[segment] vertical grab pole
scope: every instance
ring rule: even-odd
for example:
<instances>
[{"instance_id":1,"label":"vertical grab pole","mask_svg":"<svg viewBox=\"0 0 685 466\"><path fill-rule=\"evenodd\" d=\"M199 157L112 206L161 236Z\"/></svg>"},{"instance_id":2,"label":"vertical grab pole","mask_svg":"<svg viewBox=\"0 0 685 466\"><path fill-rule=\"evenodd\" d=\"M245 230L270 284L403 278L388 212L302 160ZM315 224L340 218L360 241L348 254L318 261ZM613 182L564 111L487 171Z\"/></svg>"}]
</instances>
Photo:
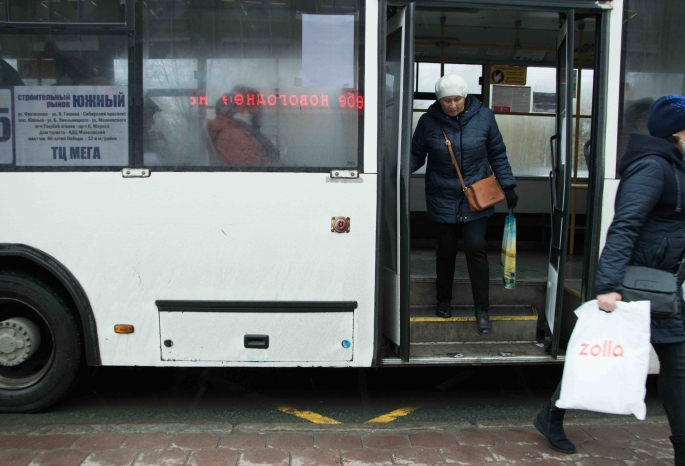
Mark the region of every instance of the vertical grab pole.
<instances>
[{"instance_id":1,"label":"vertical grab pole","mask_svg":"<svg viewBox=\"0 0 685 466\"><path fill-rule=\"evenodd\" d=\"M584 31L584 22L578 23L579 35L578 64L576 91L575 129L574 142L574 153L573 176L573 181L571 186L572 192L569 247L569 254L574 255L576 215L577 193L577 187L574 186L578 181L579 141L580 133L580 117L581 95L581 78L583 67L583 53Z\"/></svg>"},{"instance_id":2,"label":"vertical grab pole","mask_svg":"<svg viewBox=\"0 0 685 466\"><path fill-rule=\"evenodd\" d=\"M446 33L446 16L443 14L440 18L441 27L440 40L440 77L444 76L445 61Z\"/></svg>"}]
</instances>

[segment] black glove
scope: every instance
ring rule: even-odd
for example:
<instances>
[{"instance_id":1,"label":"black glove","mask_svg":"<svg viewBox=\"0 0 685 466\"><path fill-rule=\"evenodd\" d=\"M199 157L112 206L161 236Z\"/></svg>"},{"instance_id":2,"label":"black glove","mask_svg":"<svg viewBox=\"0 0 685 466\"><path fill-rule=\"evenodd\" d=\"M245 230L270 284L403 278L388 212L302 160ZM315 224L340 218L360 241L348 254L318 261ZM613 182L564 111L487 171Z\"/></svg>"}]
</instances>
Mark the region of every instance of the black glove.
<instances>
[{"instance_id":1,"label":"black glove","mask_svg":"<svg viewBox=\"0 0 685 466\"><path fill-rule=\"evenodd\" d=\"M506 199L507 205L509 209L513 209L517 206L518 197L515 192L513 188L509 188L504 190L504 194Z\"/></svg>"}]
</instances>

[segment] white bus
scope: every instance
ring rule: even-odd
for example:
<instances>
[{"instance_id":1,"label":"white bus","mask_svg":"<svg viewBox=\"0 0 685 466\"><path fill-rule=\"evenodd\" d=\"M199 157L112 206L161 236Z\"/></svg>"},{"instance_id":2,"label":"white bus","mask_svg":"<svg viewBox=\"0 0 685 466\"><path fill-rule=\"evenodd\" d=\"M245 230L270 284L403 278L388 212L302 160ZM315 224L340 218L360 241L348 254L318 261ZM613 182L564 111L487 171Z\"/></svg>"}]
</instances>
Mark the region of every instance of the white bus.
<instances>
[{"instance_id":1,"label":"white bus","mask_svg":"<svg viewBox=\"0 0 685 466\"><path fill-rule=\"evenodd\" d=\"M650 99L669 93L685 94L684 52L668 39L682 36L680 17L684 0L416 0L135 0L5 0L0 20L0 412L36 411L64 397L82 366L347 367L556 363L562 360L578 303L592 297L593 272L610 221L617 183L615 167L627 134L641 128ZM435 237L426 216L423 173L409 173L412 128L432 101L434 80L453 71L467 78L471 92L495 112L519 186L517 288L504 290L498 264L505 209L500 207L489 222L492 335L477 335L463 255L457 258L452 319L435 318Z\"/></svg>"}]
</instances>

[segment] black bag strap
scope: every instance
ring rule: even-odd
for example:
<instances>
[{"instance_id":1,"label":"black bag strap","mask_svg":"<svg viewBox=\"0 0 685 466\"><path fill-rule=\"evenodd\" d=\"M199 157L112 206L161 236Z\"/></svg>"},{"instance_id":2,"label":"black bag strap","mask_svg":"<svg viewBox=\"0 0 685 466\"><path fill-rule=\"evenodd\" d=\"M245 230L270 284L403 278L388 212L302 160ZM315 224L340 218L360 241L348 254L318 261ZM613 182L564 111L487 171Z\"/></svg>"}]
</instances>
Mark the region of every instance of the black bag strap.
<instances>
[{"instance_id":1,"label":"black bag strap","mask_svg":"<svg viewBox=\"0 0 685 466\"><path fill-rule=\"evenodd\" d=\"M681 212L681 186L678 174L677 166L676 166L675 162L672 162L673 169L676 182L677 190L676 212Z\"/></svg>"}]
</instances>

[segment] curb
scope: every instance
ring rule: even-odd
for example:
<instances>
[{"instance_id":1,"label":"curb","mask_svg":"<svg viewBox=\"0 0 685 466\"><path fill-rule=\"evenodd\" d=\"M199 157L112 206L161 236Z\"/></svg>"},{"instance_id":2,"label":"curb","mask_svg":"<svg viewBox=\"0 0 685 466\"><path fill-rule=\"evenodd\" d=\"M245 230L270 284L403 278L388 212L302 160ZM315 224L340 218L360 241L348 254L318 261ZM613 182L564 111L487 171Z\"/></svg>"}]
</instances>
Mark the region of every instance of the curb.
<instances>
[{"instance_id":1,"label":"curb","mask_svg":"<svg viewBox=\"0 0 685 466\"><path fill-rule=\"evenodd\" d=\"M192 424L188 423L148 423L134 424L53 424L47 425L43 424L29 425L0 425L0 434L41 435L66 434L80 435L110 433L131 434L146 434L153 433L178 434L214 434L223 435L230 434L233 430L233 425L229 423Z\"/></svg>"},{"instance_id":2,"label":"curb","mask_svg":"<svg viewBox=\"0 0 685 466\"><path fill-rule=\"evenodd\" d=\"M419 432L446 432L462 430L519 429L533 428L532 421L510 420L491 420L473 423L464 421L460 422L436 422L373 424L361 424L357 423L330 425L303 423L249 423L234 425L227 423L164 423L90 424L70 424L0 425L0 434L33 435L43 435L66 434L81 435L106 433L137 434L159 433L172 434L212 434L216 435L270 433L342 433L381 434L385 433L404 434ZM564 426L617 426L647 424L668 425L667 416L648 416L644 422L630 416L596 418L579 418L567 417L564 422Z\"/></svg>"},{"instance_id":3,"label":"curb","mask_svg":"<svg viewBox=\"0 0 685 466\"><path fill-rule=\"evenodd\" d=\"M389 432L396 433L429 432L439 432L466 429L476 427L472 423L465 421L461 422L435 423L426 422L424 423L371 424L363 423L355 423L331 425L324 425L293 423L271 424L248 423L237 425L234 430L237 433L270 433L281 432L346 433L376 433Z\"/></svg>"}]
</instances>

